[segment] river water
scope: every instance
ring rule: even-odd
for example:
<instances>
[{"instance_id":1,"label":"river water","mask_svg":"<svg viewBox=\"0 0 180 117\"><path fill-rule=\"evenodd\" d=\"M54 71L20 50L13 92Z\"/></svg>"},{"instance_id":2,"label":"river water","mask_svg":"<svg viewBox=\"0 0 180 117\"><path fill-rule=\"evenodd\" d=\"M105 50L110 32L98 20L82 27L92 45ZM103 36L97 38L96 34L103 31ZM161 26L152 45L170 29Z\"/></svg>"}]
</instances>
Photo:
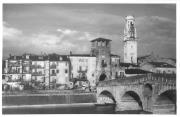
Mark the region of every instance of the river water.
<instances>
[{"instance_id":1,"label":"river water","mask_svg":"<svg viewBox=\"0 0 180 117\"><path fill-rule=\"evenodd\" d=\"M147 112L139 111L131 111L115 112L115 106L111 105L105 106L99 106L92 104L80 104L76 105L66 105L48 106L38 106L20 107L3 107L2 112L4 114L144 114Z\"/></svg>"}]
</instances>

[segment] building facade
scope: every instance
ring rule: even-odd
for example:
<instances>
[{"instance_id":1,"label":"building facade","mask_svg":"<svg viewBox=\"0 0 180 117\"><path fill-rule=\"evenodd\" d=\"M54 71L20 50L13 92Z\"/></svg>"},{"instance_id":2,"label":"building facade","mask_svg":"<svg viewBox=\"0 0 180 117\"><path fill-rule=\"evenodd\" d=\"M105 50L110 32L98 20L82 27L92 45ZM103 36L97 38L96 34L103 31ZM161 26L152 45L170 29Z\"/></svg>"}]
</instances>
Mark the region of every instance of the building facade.
<instances>
[{"instance_id":1,"label":"building facade","mask_svg":"<svg viewBox=\"0 0 180 117\"><path fill-rule=\"evenodd\" d=\"M90 85L92 86L96 86L96 57L94 56L89 55L91 54L72 54L70 55L71 69L71 78L74 79L80 79L85 81L89 81Z\"/></svg>"},{"instance_id":2,"label":"building facade","mask_svg":"<svg viewBox=\"0 0 180 117\"><path fill-rule=\"evenodd\" d=\"M150 71L150 72L162 74L176 74L176 67L167 63L163 62L148 62L143 64L139 67L143 70Z\"/></svg>"},{"instance_id":3,"label":"building facade","mask_svg":"<svg viewBox=\"0 0 180 117\"><path fill-rule=\"evenodd\" d=\"M68 56L59 55L55 54L43 55L39 55L25 54L21 56L11 56L7 59L4 61L3 76L3 80L7 82L5 83L16 82L25 82L31 84L34 88L45 89L51 89L55 87L59 84L60 85L64 85L68 84L70 72L69 73L70 64Z\"/></svg>"}]
</instances>

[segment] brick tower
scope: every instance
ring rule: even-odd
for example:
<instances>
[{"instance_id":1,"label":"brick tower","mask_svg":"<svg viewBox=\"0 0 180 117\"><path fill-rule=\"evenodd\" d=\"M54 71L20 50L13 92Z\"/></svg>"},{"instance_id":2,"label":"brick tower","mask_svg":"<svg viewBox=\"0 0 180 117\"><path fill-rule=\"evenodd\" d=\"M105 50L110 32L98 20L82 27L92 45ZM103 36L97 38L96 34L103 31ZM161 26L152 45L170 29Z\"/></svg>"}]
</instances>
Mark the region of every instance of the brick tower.
<instances>
[{"instance_id":1,"label":"brick tower","mask_svg":"<svg viewBox=\"0 0 180 117\"><path fill-rule=\"evenodd\" d=\"M110 56L111 54L111 40L102 38L97 38L91 41L91 55L96 56L96 63L97 67L96 65L97 73L97 82L100 81L101 81L105 80L110 79L111 75L111 68L110 63L111 65L110 61L111 63L110 59L111 60Z\"/></svg>"}]
</instances>

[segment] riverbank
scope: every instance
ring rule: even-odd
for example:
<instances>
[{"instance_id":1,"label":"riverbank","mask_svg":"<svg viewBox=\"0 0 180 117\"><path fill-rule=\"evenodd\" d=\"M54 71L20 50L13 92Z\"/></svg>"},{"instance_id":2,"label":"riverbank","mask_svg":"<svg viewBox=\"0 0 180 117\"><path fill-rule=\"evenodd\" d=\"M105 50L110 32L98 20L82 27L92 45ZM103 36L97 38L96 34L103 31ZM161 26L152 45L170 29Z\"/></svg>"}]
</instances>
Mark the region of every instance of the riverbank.
<instances>
[{"instance_id":1,"label":"riverbank","mask_svg":"<svg viewBox=\"0 0 180 117\"><path fill-rule=\"evenodd\" d=\"M69 104L48 104L34 105L16 105L2 106L3 109L20 108L42 108L42 107L44 108L48 108L53 107L51 108L56 107L56 108L61 107L77 107L82 106L80 107L87 106L93 106L97 103L73 103Z\"/></svg>"},{"instance_id":2,"label":"riverbank","mask_svg":"<svg viewBox=\"0 0 180 117\"><path fill-rule=\"evenodd\" d=\"M90 92L88 93L65 93L67 94L59 93L46 93L28 94L21 94L17 95L17 94L2 95L2 106L13 106L19 105L17 106L26 105L44 105L61 104L68 104L85 103L96 103L96 94L94 93L90 93Z\"/></svg>"}]
</instances>

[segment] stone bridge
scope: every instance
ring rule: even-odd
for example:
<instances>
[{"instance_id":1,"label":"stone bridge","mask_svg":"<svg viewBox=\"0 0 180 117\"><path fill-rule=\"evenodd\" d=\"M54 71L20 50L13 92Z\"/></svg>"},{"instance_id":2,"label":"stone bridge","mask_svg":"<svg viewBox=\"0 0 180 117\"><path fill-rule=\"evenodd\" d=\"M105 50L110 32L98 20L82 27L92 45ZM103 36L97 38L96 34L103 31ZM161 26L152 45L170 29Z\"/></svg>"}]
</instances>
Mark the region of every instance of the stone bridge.
<instances>
[{"instance_id":1,"label":"stone bridge","mask_svg":"<svg viewBox=\"0 0 180 117\"><path fill-rule=\"evenodd\" d=\"M97 103L99 104L103 104L112 103L116 105L116 111L133 110L142 110L158 114L164 114L169 113L167 114L172 114L176 113L176 75L168 75L152 74L148 74L146 75L141 75L120 79L116 79L104 81L99 82L98 86L97 87Z\"/></svg>"}]
</instances>

